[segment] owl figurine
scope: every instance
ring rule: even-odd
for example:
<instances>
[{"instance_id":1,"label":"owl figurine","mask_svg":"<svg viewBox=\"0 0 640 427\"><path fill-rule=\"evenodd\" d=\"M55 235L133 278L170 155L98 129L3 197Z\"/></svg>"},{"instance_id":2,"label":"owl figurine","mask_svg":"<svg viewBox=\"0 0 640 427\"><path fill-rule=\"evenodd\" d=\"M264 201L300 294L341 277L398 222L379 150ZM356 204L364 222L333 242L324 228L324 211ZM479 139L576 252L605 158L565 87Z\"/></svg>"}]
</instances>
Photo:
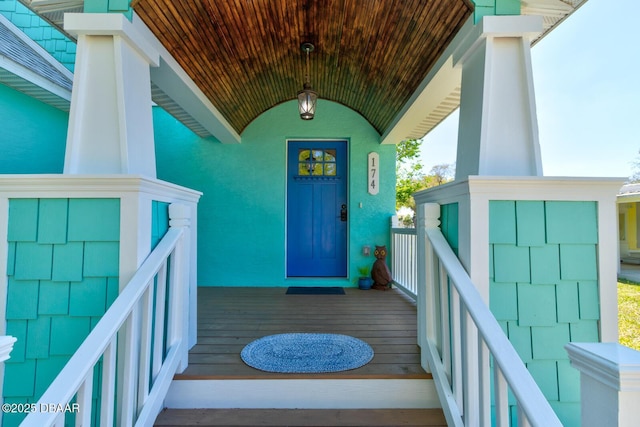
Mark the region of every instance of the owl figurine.
<instances>
[{"instance_id":1,"label":"owl figurine","mask_svg":"<svg viewBox=\"0 0 640 427\"><path fill-rule=\"evenodd\" d=\"M387 251L386 246L376 246L374 254L376 258L372 268L371 275L374 282L372 288L379 290L386 290L391 288L392 278L391 273L386 263L386 259Z\"/></svg>"}]
</instances>

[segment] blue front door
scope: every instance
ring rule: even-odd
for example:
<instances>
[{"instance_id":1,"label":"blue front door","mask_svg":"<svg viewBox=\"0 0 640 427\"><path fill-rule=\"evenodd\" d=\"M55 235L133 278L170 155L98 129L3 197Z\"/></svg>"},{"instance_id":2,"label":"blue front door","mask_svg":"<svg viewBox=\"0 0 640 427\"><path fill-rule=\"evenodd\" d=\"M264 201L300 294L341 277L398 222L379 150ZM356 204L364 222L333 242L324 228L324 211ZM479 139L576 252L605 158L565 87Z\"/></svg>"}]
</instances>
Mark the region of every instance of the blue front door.
<instances>
[{"instance_id":1,"label":"blue front door","mask_svg":"<svg viewBox=\"0 0 640 427\"><path fill-rule=\"evenodd\" d=\"M290 141L288 148L287 205L287 277L347 277L347 223L348 219L347 206L347 148L346 141Z\"/></svg>"}]
</instances>

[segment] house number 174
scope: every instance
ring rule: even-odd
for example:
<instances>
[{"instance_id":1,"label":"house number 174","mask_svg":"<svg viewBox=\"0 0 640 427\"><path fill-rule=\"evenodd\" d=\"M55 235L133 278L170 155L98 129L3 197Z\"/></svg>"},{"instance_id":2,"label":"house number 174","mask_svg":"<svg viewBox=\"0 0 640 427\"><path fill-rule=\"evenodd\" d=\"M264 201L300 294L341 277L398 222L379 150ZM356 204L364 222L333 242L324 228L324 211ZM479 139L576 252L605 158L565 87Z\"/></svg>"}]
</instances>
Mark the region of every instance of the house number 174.
<instances>
[{"instance_id":1,"label":"house number 174","mask_svg":"<svg viewBox=\"0 0 640 427\"><path fill-rule=\"evenodd\" d=\"M372 195L378 194L379 190L379 154L375 152L368 153L368 155L367 182L368 180L368 193Z\"/></svg>"}]
</instances>

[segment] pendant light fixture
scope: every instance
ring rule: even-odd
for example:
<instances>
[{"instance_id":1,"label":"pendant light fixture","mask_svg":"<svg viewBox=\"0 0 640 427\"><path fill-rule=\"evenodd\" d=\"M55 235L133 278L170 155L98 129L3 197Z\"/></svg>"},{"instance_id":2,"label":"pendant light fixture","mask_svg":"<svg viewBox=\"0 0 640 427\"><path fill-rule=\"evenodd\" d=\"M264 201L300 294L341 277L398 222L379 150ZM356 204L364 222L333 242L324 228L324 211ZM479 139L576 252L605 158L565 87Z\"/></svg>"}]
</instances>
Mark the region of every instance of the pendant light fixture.
<instances>
[{"instance_id":1,"label":"pendant light fixture","mask_svg":"<svg viewBox=\"0 0 640 427\"><path fill-rule=\"evenodd\" d=\"M302 43L301 48L306 54L306 69L305 82L302 90L297 93L300 117L304 120L310 120L314 118L315 111L318 94L312 88L310 84L309 69L309 53L314 50L314 45L310 43Z\"/></svg>"}]
</instances>

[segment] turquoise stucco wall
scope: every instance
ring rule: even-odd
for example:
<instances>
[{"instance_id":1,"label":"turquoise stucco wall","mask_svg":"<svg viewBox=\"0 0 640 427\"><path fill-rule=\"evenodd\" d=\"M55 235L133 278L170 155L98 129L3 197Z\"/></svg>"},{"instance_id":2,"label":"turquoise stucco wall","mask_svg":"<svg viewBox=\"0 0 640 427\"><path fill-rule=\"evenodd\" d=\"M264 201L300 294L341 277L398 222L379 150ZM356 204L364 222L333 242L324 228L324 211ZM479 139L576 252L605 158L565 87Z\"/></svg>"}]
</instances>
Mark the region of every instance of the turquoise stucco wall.
<instances>
[{"instance_id":1,"label":"turquoise stucco wall","mask_svg":"<svg viewBox=\"0 0 640 427\"><path fill-rule=\"evenodd\" d=\"M597 270L597 202L529 201L491 201L490 206L490 307L520 356L565 426L580 426L580 391L579 372L571 367L564 346L569 342L599 342L599 298Z\"/></svg>"},{"instance_id":2,"label":"turquoise stucco wall","mask_svg":"<svg viewBox=\"0 0 640 427\"><path fill-rule=\"evenodd\" d=\"M118 294L120 217L120 201L116 199L11 199L9 203L8 247L8 281L6 311L6 333L17 338L10 359L6 361L3 391L5 403L35 403L94 326ZM17 426L25 414L3 414L2 426ZM98 390L100 381L94 381Z\"/></svg>"},{"instance_id":3,"label":"turquoise stucco wall","mask_svg":"<svg viewBox=\"0 0 640 427\"><path fill-rule=\"evenodd\" d=\"M0 135L0 174L27 173L63 173L68 119L68 114L27 96L4 85L0 84L0 117L5 118L2 122L2 131Z\"/></svg>"},{"instance_id":4,"label":"turquoise stucco wall","mask_svg":"<svg viewBox=\"0 0 640 427\"><path fill-rule=\"evenodd\" d=\"M357 113L337 103L319 100L315 120L305 122L299 119L295 101L280 104L257 118L243 132L241 145L223 145L215 141L200 139L159 108L154 110L158 178L199 190L204 193L198 207L198 283L202 286L283 286L291 284L285 278L286 139L347 139L349 154L349 271L352 278L357 277L357 266L373 264L373 257L363 258L360 253L362 245L389 244L389 219L395 209L395 145L379 145L379 136L367 121ZM372 151L379 152L381 167L380 194L373 196L368 194L366 180L367 154ZM356 286L350 279L295 280L296 284Z\"/></svg>"},{"instance_id":5,"label":"turquoise stucco wall","mask_svg":"<svg viewBox=\"0 0 640 427\"><path fill-rule=\"evenodd\" d=\"M68 69L73 72L75 64L76 43L67 37L33 12L17 0L0 0L0 14L2 14L27 35L41 46L50 54Z\"/></svg>"}]
</instances>

